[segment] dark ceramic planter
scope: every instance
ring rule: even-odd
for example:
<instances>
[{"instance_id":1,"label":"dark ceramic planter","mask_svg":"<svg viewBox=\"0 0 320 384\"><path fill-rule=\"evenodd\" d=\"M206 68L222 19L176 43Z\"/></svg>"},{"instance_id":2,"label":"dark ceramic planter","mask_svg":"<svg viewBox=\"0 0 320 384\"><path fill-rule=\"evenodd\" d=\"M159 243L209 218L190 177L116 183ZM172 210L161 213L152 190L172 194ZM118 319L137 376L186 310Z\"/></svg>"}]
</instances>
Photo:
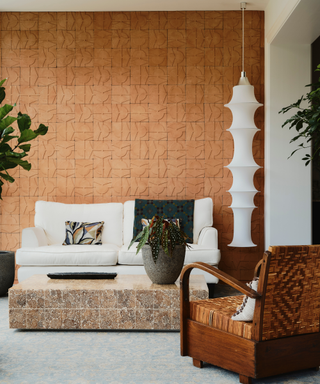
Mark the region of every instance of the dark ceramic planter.
<instances>
[{"instance_id":1,"label":"dark ceramic planter","mask_svg":"<svg viewBox=\"0 0 320 384\"><path fill-rule=\"evenodd\" d=\"M175 283L179 276L183 267L185 256L185 246L181 245L176 246L173 252L173 256L171 257L166 254L160 246L159 256L155 264L152 256L151 247L148 245L144 245L142 248L142 256L146 272L151 281L156 284L171 284Z\"/></svg>"},{"instance_id":2,"label":"dark ceramic planter","mask_svg":"<svg viewBox=\"0 0 320 384\"><path fill-rule=\"evenodd\" d=\"M6 251L0 251L0 296L6 296L8 292L8 289L12 286L14 282L15 270L15 261L14 252Z\"/></svg>"}]
</instances>

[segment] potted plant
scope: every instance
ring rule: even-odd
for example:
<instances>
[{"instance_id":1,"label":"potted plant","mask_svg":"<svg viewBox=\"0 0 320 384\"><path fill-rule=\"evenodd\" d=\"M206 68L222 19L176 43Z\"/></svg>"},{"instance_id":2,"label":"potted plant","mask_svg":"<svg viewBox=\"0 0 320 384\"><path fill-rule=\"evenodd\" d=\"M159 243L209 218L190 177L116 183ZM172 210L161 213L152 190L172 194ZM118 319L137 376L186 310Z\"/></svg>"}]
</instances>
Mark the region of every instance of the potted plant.
<instances>
[{"instance_id":1,"label":"potted plant","mask_svg":"<svg viewBox=\"0 0 320 384\"><path fill-rule=\"evenodd\" d=\"M129 249L135 241L139 241L136 254L141 250L145 269L147 274L152 282L158 284L173 284L179 276L183 266L186 247L191 247L186 243L187 236L179 226L175 219L166 219L162 216L155 215L137 236L130 242Z\"/></svg>"},{"instance_id":2,"label":"potted plant","mask_svg":"<svg viewBox=\"0 0 320 384\"><path fill-rule=\"evenodd\" d=\"M288 106L281 109L278 113L285 113L292 109L298 109L298 111L290 118L285 121L282 127L289 125L289 129L295 128L297 135L291 139L290 143L301 139L304 141L299 144L297 148L291 153L290 157L299 150L309 148L312 146L313 150L312 155L306 154L302 159L305 163L306 166L312 161L319 164L320 156L320 77L317 83L305 85L308 87L312 86L312 90L304 96L303 96L296 102ZM305 108L300 105L304 102L308 102ZM320 63L315 70L316 71L320 71Z\"/></svg>"},{"instance_id":3,"label":"potted plant","mask_svg":"<svg viewBox=\"0 0 320 384\"><path fill-rule=\"evenodd\" d=\"M48 127L42 124L34 131L30 129L31 123L30 117L26 114L18 113L17 117L8 116L15 105L4 104L0 108L0 199L2 199L2 187L5 181L12 183L16 180L7 171L19 166L26 170L31 170L31 164L25 158L30 150L31 146L30 141L35 139L40 135L44 135L48 132ZM8 289L13 285L15 269L14 252L0 251L0 296L6 295ZM0 81L0 106L5 98L5 88L2 86L6 79ZM11 125L17 121L17 129L14 129Z\"/></svg>"}]
</instances>

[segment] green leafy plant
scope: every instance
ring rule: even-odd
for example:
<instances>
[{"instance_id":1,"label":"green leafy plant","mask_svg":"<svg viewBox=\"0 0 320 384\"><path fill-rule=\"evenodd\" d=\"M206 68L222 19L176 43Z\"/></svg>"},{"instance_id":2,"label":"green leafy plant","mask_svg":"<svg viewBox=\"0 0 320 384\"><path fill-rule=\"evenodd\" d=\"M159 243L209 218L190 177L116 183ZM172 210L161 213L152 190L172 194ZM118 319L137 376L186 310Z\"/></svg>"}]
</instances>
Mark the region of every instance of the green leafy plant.
<instances>
[{"instance_id":1,"label":"green leafy plant","mask_svg":"<svg viewBox=\"0 0 320 384\"><path fill-rule=\"evenodd\" d=\"M166 219L162 216L155 215L150 222L131 242L128 249L133 245L133 243L139 240L139 245L138 243L136 254L140 251L142 247L146 244L151 246L152 256L155 263L157 262L158 257L161 246L164 251L168 256L172 257L174 249L176 245L183 245L190 248L190 245L186 243L187 236L172 220Z\"/></svg>"},{"instance_id":2,"label":"green leafy plant","mask_svg":"<svg viewBox=\"0 0 320 384\"><path fill-rule=\"evenodd\" d=\"M4 180L12 183L16 180L8 174L8 170L20 166L24 169L29 171L31 169L31 165L28 161L24 159L28 154L31 148L31 144L27 142L35 139L40 135L44 135L48 132L48 127L42 124L35 130L30 129L31 123L31 118L26 114L18 113L17 117L8 116L16 104L12 105L6 104L0 107L0 199L2 199L2 187L4 183ZM6 95L4 86L2 87L6 79L5 79L0 82L0 105L1 105ZM13 128L11 125L17 121L18 130ZM9 142L13 142L10 146Z\"/></svg>"},{"instance_id":3,"label":"green leafy plant","mask_svg":"<svg viewBox=\"0 0 320 384\"><path fill-rule=\"evenodd\" d=\"M320 77L316 83L306 85L306 87L312 86L312 91L303 96L296 102L282 109L278 113L285 113L292 109L298 109L295 115L285 121L282 127L289 125L289 129L295 128L298 134L291 139L290 143L301 139L304 141L299 144L297 148L291 153L290 157L299 150L309 148L312 146L313 150L312 155L306 154L302 159L305 163L306 167L312 160L315 163L320 163ZM302 102L308 102L308 107L304 108L300 106ZM315 70L316 71L320 71L320 63Z\"/></svg>"}]
</instances>

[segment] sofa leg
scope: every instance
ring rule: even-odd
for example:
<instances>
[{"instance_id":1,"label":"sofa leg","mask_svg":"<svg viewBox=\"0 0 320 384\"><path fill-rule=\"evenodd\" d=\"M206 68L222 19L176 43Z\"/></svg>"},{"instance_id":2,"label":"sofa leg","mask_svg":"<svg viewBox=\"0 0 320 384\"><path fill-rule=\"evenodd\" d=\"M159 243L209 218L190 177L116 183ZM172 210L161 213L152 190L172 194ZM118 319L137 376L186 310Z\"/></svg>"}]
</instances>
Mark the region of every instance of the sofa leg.
<instances>
[{"instance_id":1,"label":"sofa leg","mask_svg":"<svg viewBox=\"0 0 320 384\"><path fill-rule=\"evenodd\" d=\"M315 367L314 368L315 371L319 371L319 366L317 366Z\"/></svg>"},{"instance_id":2,"label":"sofa leg","mask_svg":"<svg viewBox=\"0 0 320 384\"><path fill-rule=\"evenodd\" d=\"M203 361L199 360L193 358L193 364L194 366L199 368L203 368Z\"/></svg>"},{"instance_id":3,"label":"sofa leg","mask_svg":"<svg viewBox=\"0 0 320 384\"><path fill-rule=\"evenodd\" d=\"M242 384L252 384L252 378L247 376L241 375L239 375L239 382Z\"/></svg>"}]
</instances>

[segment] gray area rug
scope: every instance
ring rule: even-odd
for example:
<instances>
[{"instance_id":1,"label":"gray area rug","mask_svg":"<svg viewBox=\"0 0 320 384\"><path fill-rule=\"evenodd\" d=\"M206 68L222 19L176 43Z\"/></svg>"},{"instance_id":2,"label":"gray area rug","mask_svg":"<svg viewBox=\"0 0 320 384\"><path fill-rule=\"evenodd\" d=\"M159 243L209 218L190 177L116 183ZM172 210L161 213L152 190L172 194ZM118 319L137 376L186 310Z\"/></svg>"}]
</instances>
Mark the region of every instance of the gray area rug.
<instances>
[{"instance_id":1,"label":"gray area rug","mask_svg":"<svg viewBox=\"0 0 320 384\"><path fill-rule=\"evenodd\" d=\"M39 384L52 383L56 384L73 383L85 384L90 383L131 384L182 384L230 384L239 383L238 375L228 371L206 364L202 370L193 366L191 357L180 357L180 341L178 332L81 331L23 331L8 329L8 298L0 298L0 383ZM301 372L259 380L254 380L254 383L293 383L297 384L314 383L320 383L320 373L312 370L299 371Z\"/></svg>"}]
</instances>

